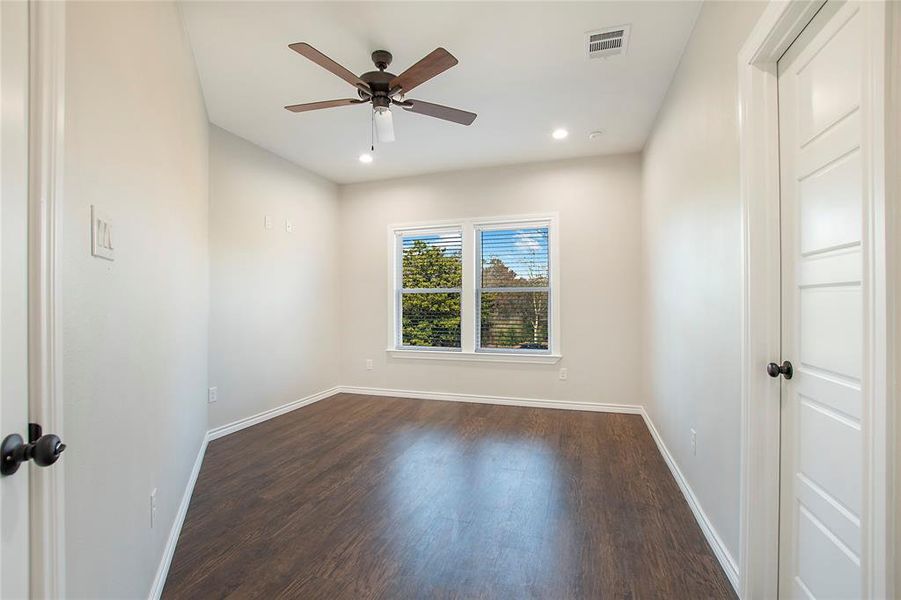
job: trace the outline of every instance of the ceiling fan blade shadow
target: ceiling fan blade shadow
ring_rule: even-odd
[[[462,110],[419,100],[407,100],[398,104],[406,111],[437,118],[468,126],[476,119],[478,114]]]
[[[445,49],[439,47],[426,56],[399,75],[392,79],[389,85],[389,89],[393,90],[400,89],[405,95],[419,85],[458,64],[458,60]]]
[[[289,45],[290,48],[325,69],[358,88],[369,90],[369,86],[355,74],[316,49],[306,42],[298,42]]]
[[[359,104],[365,103],[367,101],[360,99],[339,99],[337,100],[321,101],[317,102],[285,106],[286,109],[295,113],[335,107]]]

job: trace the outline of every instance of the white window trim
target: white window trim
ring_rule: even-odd
[[[387,353],[391,358],[511,363],[554,364],[562,358],[561,348],[559,218],[557,213],[545,213],[396,224],[388,226],[388,310]],[[478,337],[477,284],[479,252],[477,231],[487,229],[501,229],[516,226],[548,226],[549,276],[549,347],[547,351],[530,350],[478,349]],[[463,280],[461,300],[461,349],[400,347],[400,311],[398,279],[401,271],[400,256],[397,244],[400,236],[415,233],[436,233],[450,230],[461,230],[463,239]]]

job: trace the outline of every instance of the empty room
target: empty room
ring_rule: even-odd
[[[901,1],[670,0],[569,2],[196,0],[166,1],[0,0],[0,598],[7,599],[677,599],[885,599],[901,597],[898,376],[901,372]]]

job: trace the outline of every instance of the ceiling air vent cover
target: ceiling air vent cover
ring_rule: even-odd
[[[609,57],[626,53],[628,46],[630,25],[625,25],[614,27],[588,32],[585,37],[587,54],[589,58]]]

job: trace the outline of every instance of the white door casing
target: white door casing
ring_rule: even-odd
[[[61,283],[60,260],[64,162],[66,20],[66,3],[31,0],[29,6],[30,49],[29,176],[30,215],[29,232],[29,419],[43,426],[44,433],[54,433],[66,440],[63,418],[61,337]],[[50,468],[31,468],[31,597],[56,599],[65,597],[65,537],[64,484],[66,461],[65,455]]]
[[[0,439],[13,433],[28,437],[28,364],[27,360],[28,332],[28,112],[29,108],[28,37],[28,4],[24,2],[0,2],[0,129],[0,290],[0,429]],[[28,598],[30,594],[29,581],[29,469],[26,464],[13,475],[0,477],[0,597],[13,599]]]
[[[778,62],[782,257],[782,357],[795,365],[793,377],[782,381],[781,472],[779,598],[863,598],[865,591],[862,561],[865,550],[864,526],[865,436],[865,271],[867,256],[865,239],[867,180],[864,176],[868,157],[863,146],[865,65],[864,18],[859,3],[827,2]]]

